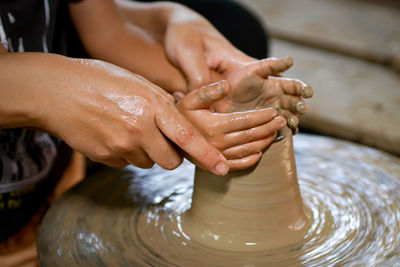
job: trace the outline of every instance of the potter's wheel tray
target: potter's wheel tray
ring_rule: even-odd
[[[39,235],[38,248],[40,259],[43,266],[236,266],[280,266],[321,266],[353,264],[364,266],[381,265],[394,265],[400,263],[400,159],[386,153],[370,148],[331,138],[300,134],[294,138],[294,144],[300,189],[310,225],[303,240],[291,245],[269,250],[229,251],[207,247],[192,240],[180,226],[181,215],[191,206],[194,166],[187,162],[176,170],[168,172],[156,167],[149,170],[142,170],[131,167],[121,169],[103,168],[87,178],[57,201],[45,216]]]

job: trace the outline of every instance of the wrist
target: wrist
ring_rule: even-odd
[[[31,127],[35,127],[36,115],[35,109],[31,100],[33,96],[30,95],[30,90],[26,90],[20,86],[20,82],[24,80],[23,70],[18,67],[18,63],[14,62],[15,54],[11,53],[0,53],[0,82],[1,86],[0,101],[0,128],[12,128]]]
[[[46,121],[45,113],[53,112],[49,106],[51,102],[49,101],[50,97],[49,92],[53,94],[57,94],[57,86],[63,83],[61,78],[64,77],[54,74],[59,72],[60,68],[64,67],[66,62],[64,57],[50,54],[36,53],[0,53],[0,82],[1,86],[0,95],[0,128],[13,128],[30,127],[43,129]]]
[[[34,114],[28,107],[30,105],[22,105],[17,107],[15,106],[6,106],[0,103],[0,129],[13,128],[36,127],[37,127],[37,118]]]

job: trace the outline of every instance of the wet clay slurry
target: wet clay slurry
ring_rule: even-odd
[[[197,172],[192,206],[191,200],[193,186],[194,166],[187,162],[174,171],[165,171],[158,167],[147,170],[143,170],[132,167],[121,169],[104,168],[88,177],[53,205],[45,217],[39,234],[38,249],[42,266],[304,266],[355,265],[367,266],[394,265],[400,262],[400,159],[377,150],[334,139],[301,134],[293,138],[303,205],[298,191],[292,161],[286,161],[286,165],[273,159],[265,160],[276,145],[285,146],[284,139],[272,145],[253,172],[244,176],[216,180]],[[274,171],[281,170],[285,181],[280,181],[268,173],[269,169],[260,170],[268,165]],[[266,190],[263,184],[267,182],[256,176],[263,171],[271,182]],[[260,202],[261,196],[269,203]],[[280,210],[272,210],[282,204]]]

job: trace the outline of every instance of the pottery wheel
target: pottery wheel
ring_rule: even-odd
[[[302,242],[272,250],[246,251],[233,252],[208,247],[193,241],[180,226],[180,216],[191,207],[194,166],[187,162],[174,171],[165,171],[157,167],[147,170],[138,169],[131,166],[123,169],[103,168],[87,178],[54,203],[44,218],[38,238],[38,250],[42,266],[267,266],[322,266],[354,264],[363,266],[399,264],[400,257],[400,159],[389,154],[363,146],[330,138],[301,134],[294,137],[294,146],[301,193],[311,224]]]

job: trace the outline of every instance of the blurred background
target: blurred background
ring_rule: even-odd
[[[237,0],[238,3],[245,6],[260,18],[270,35],[269,56],[280,57],[290,56],[294,58],[294,66],[283,75],[298,78],[308,83],[313,87],[315,94],[309,102],[309,113],[301,117],[300,124],[303,130],[352,140],[382,149],[400,156],[400,1],[396,0],[269,0]]]

